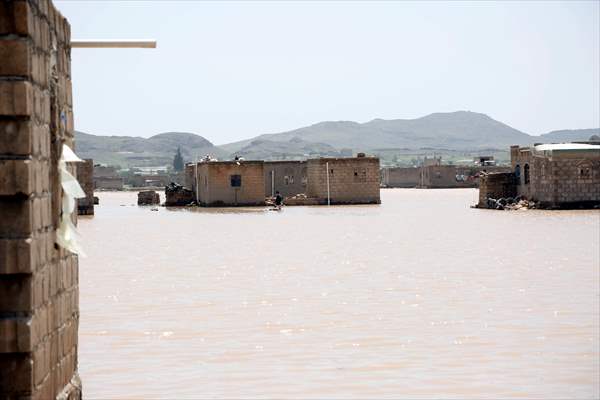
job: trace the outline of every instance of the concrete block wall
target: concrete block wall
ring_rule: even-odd
[[[396,167],[392,168],[384,168],[382,171],[382,184],[387,187],[408,188],[412,188],[416,187],[420,184],[421,176],[421,168],[413,167]]]
[[[279,191],[281,195],[285,197],[292,196],[302,193],[306,193],[307,185],[307,172],[306,161],[265,161],[264,165],[265,197],[271,197],[275,191]]]
[[[503,173],[493,173],[481,176],[479,182],[479,200],[478,207],[487,208],[487,198],[497,199],[510,197],[514,198],[517,194],[516,189],[516,179],[514,173],[507,172]]]
[[[94,165],[92,159],[86,159],[85,162],[77,164],[77,178],[87,197],[77,200],[78,215],[94,215],[94,188],[93,175]]]
[[[511,146],[511,165],[514,171],[519,165],[520,175],[516,180],[518,194],[539,203],[540,207],[561,207],[592,206],[600,204],[600,152],[589,152],[559,151],[549,155],[534,152],[530,149],[517,146]],[[529,167],[529,182],[525,183],[525,166]]]
[[[557,206],[581,203],[600,204],[600,160],[572,159],[539,159],[535,157],[531,173],[533,178],[531,182],[534,200],[548,206]],[[589,169],[589,174],[584,175],[580,172],[584,168]]]
[[[308,181],[307,196],[311,198],[317,198],[327,202],[327,177],[329,173],[329,183],[331,204],[380,204],[380,174],[379,159],[374,157],[356,157],[354,158],[327,158],[311,159],[307,161],[307,177]]]
[[[59,223],[62,195],[58,173],[58,163],[63,143],[73,146],[73,125],[70,60],[70,26],[49,0],[0,0],[0,384],[0,398],[75,399],[82,397],[77,373],[78,289],[78,258],[55,246],[56,229]]]

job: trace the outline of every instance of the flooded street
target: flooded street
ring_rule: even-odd
[[[79,228],[88,257],[80,259],[80,331],[79,367],[85,398],[533,398],[596,398],[600,396],[600,283],[600,211],[493,211],[468,208],[476,202],[476,189],[440,190],[393,189],[381,191],[381,206],[289,207],[278,213],[259,208],[205,209],[192,208],[152,210],[136,206],[136,193],[97,193],[101,201],[93,218],[80,217]]]

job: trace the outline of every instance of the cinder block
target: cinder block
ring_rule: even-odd
[[[0,318],[0,353],[7,353],[18,352],[18,337],[17,322],[17,318]]]
[[[0,371],[3,371],[0,375],[0,387],[4,393],[13,394],[18,394],[20,398],[24,395],[31,394],[33,386],[33,361],[28,353],[8,353],[6,354],[0,354]]]
[[[33,92],[31,84],[26,81],[0,81],[0,116],[28,116],[32,115],[33,109]]]
[[[12,0],[8,1],[0,1],[0,35],[11,34],[23,35],[28,36],[32,36],[33,26],[33,14],[29,4],[24,0]]]
[[[24,77],[32,77],[32,53],[30,41],[25,38],[16,38],[18,39],[6,40],[0,40],[0,61],[0,75]]]
[[[31,75],[35,83],[39,84],[43,88],[47,88],[49,83],[48,79],[50,75],[49,68],[49,62],[48,57],[45,53],[38,51],[34,51],[32,54],[32,58],[33,62]]]
[[[25,239],[0,239],[0,274],[8,274],[29,273],[33,272],[34,269],[39,256],[36,246],[38,246],[40,242],[36,242],[31,238]]]
[[[27,312],[32,309],[33,301],[33,281],[31,275],[20,274],[16,275],[0,275],[0,312]]]
[[[0,197],[0,220],[3,224],[0,224],[0,236],[9,237],[24,237],[31,236],[34,231],[33,216],[33,205],[31,199],[21,200],[17,200],[13,198]]]
[[[33,353],[34,374],[33,378],[35,386],[41,384],[51,371],[50,356],[50,345],[49,341],[45,341],[40,343],[36,348]]]
[[[0,195],[9,196],[20,194],[28,196],[35,192],[35,174],[36,164],[31,160],[0,160]]]
[[[30,121],[4,120],[0,120],[0,154],[15,155],[29,155],[34,153],[34,147],[33,126]]]

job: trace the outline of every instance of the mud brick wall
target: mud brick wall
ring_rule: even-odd
[[[265,161],[264,165],[265,197],[270,197],[275,191],[279,191],[282,196],[287,197],[302,193],[306,193],[307,181],[307,172],[306,161]]]
[[[78,289],[78,258],[54,245],[60,215],[62,194],[58,174],[58,161],[63,143],[73,146],[73,126],[70,73],[70,26],[48,0],[0,0],[0,398],[73,399],[82,397],[77,373]]]
[[[209,162],[199,163],[197,167],[197,182],[198,204],[204,206],[259,206],[265,204],[264,181],[264,161],[243,161],[239,163],[233,161],[231,162]],[[237,187],[231,187],[231,175],[241,175],[241,186]]]
[[[380,172],[379,159],[374,157],[357,157],[353,158],[327,158],[311,159],[307,161],[307,197],[317,198],[326,203],[327,199],[327,174],[329,174],[329,180],[331,204],[380,204]]]
[[[479,182],[479,202],[478,207],[485,208],[487,207],[487,198],[498,199],[512,197],[516,197],[517,183],[515,175],[512,173],[493,173],[481,176]]]
[[[77,200],[78,215],[94,215],[94,186],[93,177],[94,165],[92,159],[86,159],[85,162],[77,164],[77,178],[87,197]]]

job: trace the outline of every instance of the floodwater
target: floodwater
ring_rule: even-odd
[[[471,209],[478,192],[470,189],[446,190],[382,189],[382,205],[325,207],[288,207],[277,213],[260,208],[230,209],[152,209],[134,206],[137,193],[100,193],[95,218],[80,218],[79,225],[88,257],[80,259],[80,341],[79,368],[86,398],[558,398],[598,398],[600,394],[600,211],[496,211]]]

